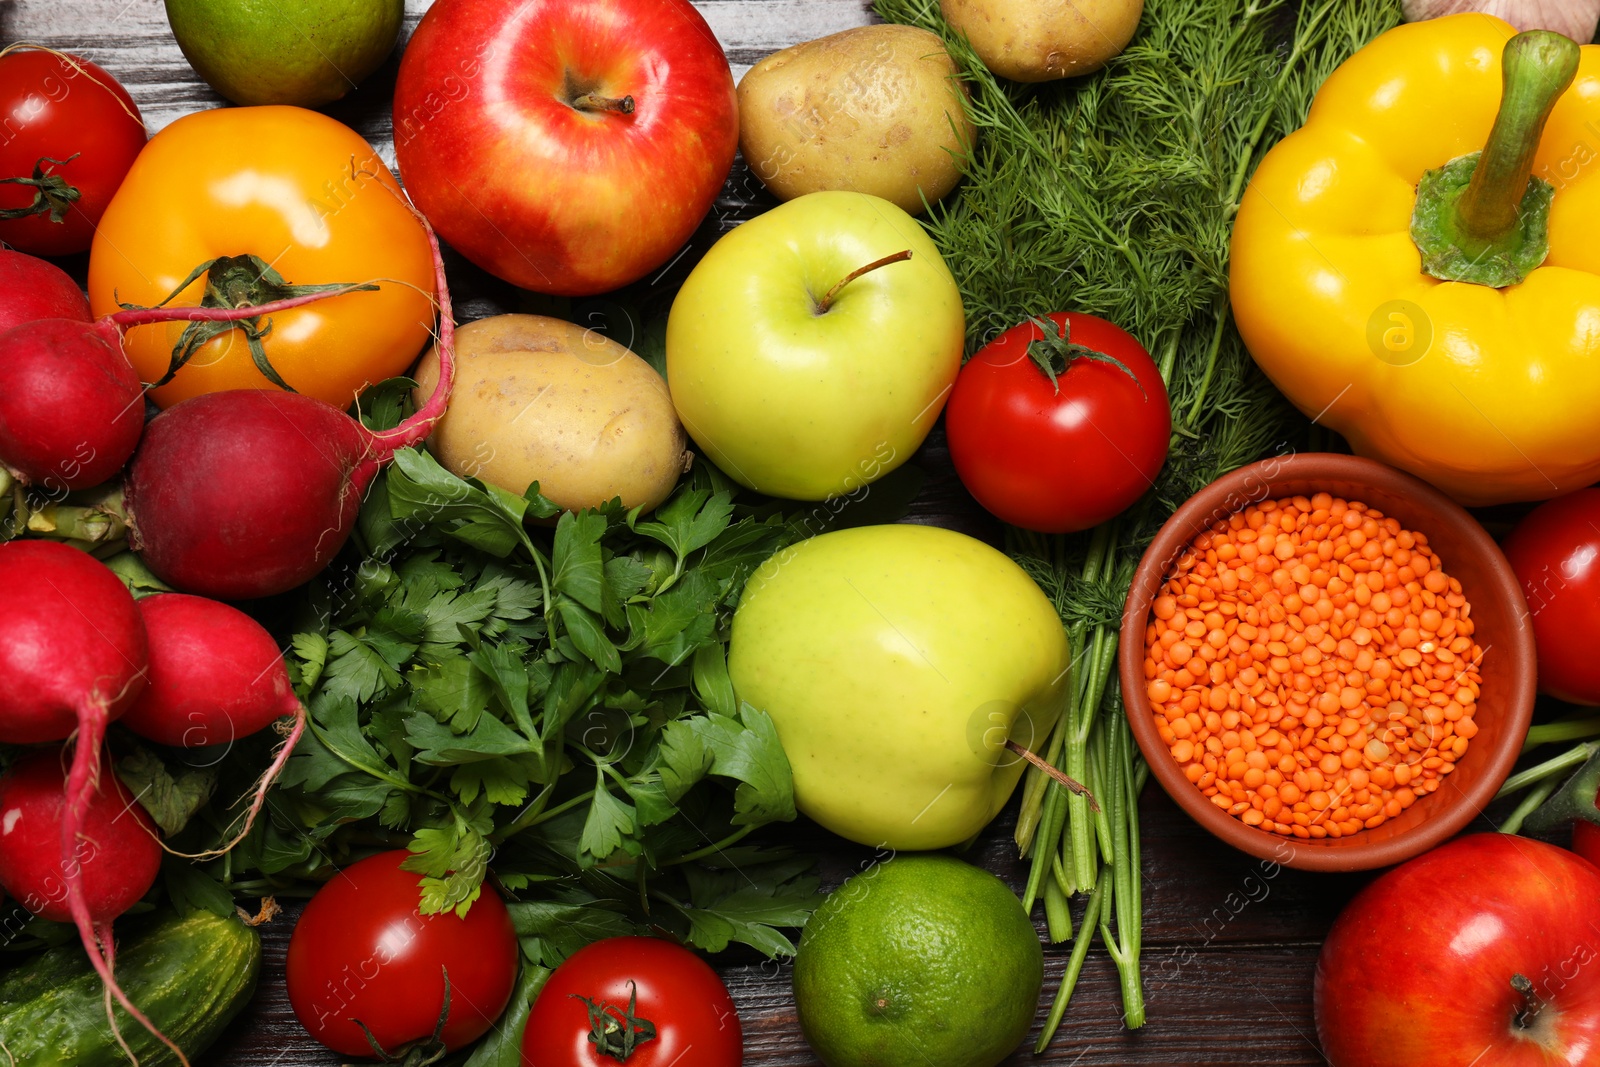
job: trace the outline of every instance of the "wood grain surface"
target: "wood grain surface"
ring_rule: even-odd
[[[1024,1046],[1006,1063],[1053,1065],[1276,1065],[1321,1065],[1312,1019],[1311,982],[1319,943],[1338,910],[1365,881],[1364,877],[1312,875],[1274,867],[1233,851],[1199,829],[1152,784],[1143,798],[1145,913],[1143,961],[1149,1023],[1137,1032],[1122,1025],[1116,972],[1103,947],[1093,947],[1072,1007],[1050,1051],[1036,1059]],[[224,103],[192,72],[168,31],[161,0],[0,0],[0,44],[25,40],[72,51],[98,62],[130,88],[153,133],[188,112]],[[726,48],[736,76],[777,48],[871,21],[863,0],[705,0],[696,4]],[[283,982],[283,959],[294,908],[266,929],[266,962],[256,1003],[204,1062],[214,1067],[330,1067],[340,1061],[308,1038],[288,1008]],[[796,1023],[788,967],[730,952],[717,961],[741,1010],[749,1067],[815,1064]],[[661,309],[699,254],[722,232],[774,204],[741,161],[685,256],[617,298],[641,307]],[[1000,530],[960,487],[938,430],[914,461],[926,476],[909,518],[946,525],[995,542]],[[550,310],[575,316],[604,312],[605,300],[572,305],[520,292],[451,255],[447,261],[462,320],[508,311]],[[360,131],[393,163],[389,106],[399,51],[376,76],[327,111]],[[818,851],[829,888],[873,861],[873,855],[803,822],[762,832]],[[1010,838],[1016,800],[976,844],[969,857],[1020,887],[1021,875]],[[1069,944],[1046,948],[1046,1006],[1064,967]],[[407,0],[407,36],[427,6],[426,0]],[[82,273],[83,256],[65,265]]]

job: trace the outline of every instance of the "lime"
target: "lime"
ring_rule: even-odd
[[[995,1067],[1027,1036],[1036,1010],[1043,977],[1042,949],[1037,933],[1013,891],[990,873],[943,854],[913,854],[896,857],[848,880],[817,909],[804,930],[795,961],[793,979],[800,1023],[810,1045],[828,1067]]]
[[[404,11],[404,0],[165,0],[169,24],[186,58],[201,77],[226,98],[240,105],[287,104],[315,107],[343,97],[384,62],[397,41]]]

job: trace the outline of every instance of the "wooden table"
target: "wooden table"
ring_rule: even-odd
[[[1321,940],[1337,911],[1367,879],[1357,876],[1312,875],[1278,868],[1235,852],[1199,829],[1153,784],[1143,797],[1145,915],[1143,965],[1149,1022],[1138,1032],[1122,1026],[1116,970],[1102,946],[1092,948],[1072,1006],[1051,1049],[1040,1058],[1020,1049],[1007,1064],[1102,1065],[1316,1065],[1321,1063],[1311,1008],[1312,975]],[[152,133],[183,114],[224,103],[191,70],[169,33],[160,0],[0,0],[0,43],[27,40],[83,54],[122,80],[140,105]],[[737,78],[756,60],[780,47],[872,21],[863,0],[701,0],[696,3],[724,45]],[[205,1061],[213,1067],[329,1067],[339,1059],[307,1038],[287,1006],[282,966],[292,912],[266,929],[266,961],[256,1002]],[[816,1064],[797,1027],[787,967],[731,952],[718,962],[740,1009],[749,1067]],[[909,516],[997,541],[999,528],[960,488],[938,430],[915,460],[929,477]],[[550,302],[515,290],[452,256],[447,260],[461,320],[510,311],[550,309]],[[394,58],[360,90],[327,110],[365,135],[394,166],[389,103],[398,61]],[[774,203],[740,161],[693,245],[701,252],[722,232]],[[871,854],[804,822],[767,831],[819,852],[828,889],[871,861]],[[1022,879],[1011,840],[1015,801],[967,856],[1020,887]],[[696,257],[691,253],[652,285],[636,286],[625,297],[647,305],[668,299]],[[1046,947],[1046,997],[1061,977],[1070,945]],[[408,0],[407,36],[429,0]]]

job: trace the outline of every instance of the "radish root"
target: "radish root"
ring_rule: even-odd
[[[221,857],[236,847],[249,835],[265,803],[268,792],[281,774],[306,728],[307,714],[305,707],[298,703],[285,739],[275,748],[273,760],[258,782],[242,828],[234,837],[225,844],[213,849],[191,854],[172,849],[162,842],[163,849],[173,856],[195,860],[206,860]]]

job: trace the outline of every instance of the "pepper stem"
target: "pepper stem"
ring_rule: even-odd
[[[1487,143],[1478,160],[1467,189],[1456,204],[1457,225],[1463,234],[1487,242],[1499,241],[1518,228],[1521,208],[1539,143],[1553,107],[1575,78],[1581,55],[1579,45],[1555,31],[1537,30],[1518,34],[1508,42],[1503,55],[1503,98]]]
[[[1419,184],[1410,232],[1422,256],[1424,271],[1435,278],[1476,283],[1501,288],[1522,282],[1548,255],[1548,216],[1555,189],[1547,182],[1531,175],[1533,161],[1551,111],[1574,79],[1581,56],[1579,45],[1557,32],[1538,30],[1520,33],[1507,42],[1503,55],[1503,92],[1501,104],[1485,149],[1459,158],[1425,174]]]

